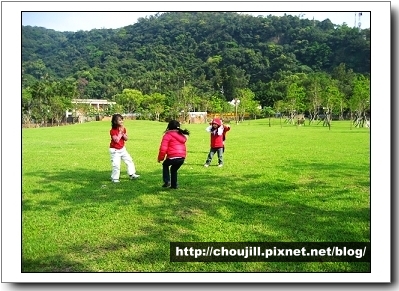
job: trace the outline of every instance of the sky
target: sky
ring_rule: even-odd
[[[25,26],[29,25],[34,26],[44,27],[48,29],[53,29],[57,31],[72,31],[98,29],[106,28],[107,29],[116,29],[136,23],[138,18],[156,14],[156,12],[22,12],[22,25]],[[346,23],[349,27],[358,26],[360,20],[362,30],[365,28],[370,28],[370,12],[311,12],[303,12],[242,12],[246,14],[250,14],[255,16],[262,15],[266,16],[270,14],[278,16],[282,16],[286,13],[303,18],[313,19],[321,21],[329,18],[334,24],[339,25]]]

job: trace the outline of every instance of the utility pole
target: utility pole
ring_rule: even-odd
[[[238,106],[240,102],[241,101],[237,98],[234,98],[235,112],[235,117],[237,126],[239,121],[238,118]]]
[[[355,28],[358,27],[356,28],[361,29],[361,20],[362,12],[358,12],[360,13],[355,13],[355,18],[354,26]],[[357,16],[358,18],[357,20],[356,18]]]
[[[357,13],[355,13],[354,27],[356,27],[356,21]]]

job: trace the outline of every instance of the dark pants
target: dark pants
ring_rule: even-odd
[[[211,162],[215,153],[217,153],[218,157],[218,163],[219,165],[223,165],[223,157],[224,147],[220,148],[211,148],[207,157],[205,164],[210,165]]]
[[[175,159],[165,159],[163,163],[163,180],[165,184],[170,183],[172,188],[177,188],[177,173],[178,169],[182,166],[185,160],[184,158],[177,158]],[[170,175],[169,172],[169,166],[170,168]]]

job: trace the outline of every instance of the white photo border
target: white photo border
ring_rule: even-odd
[[[268,2],[264,1],[240,2],[175,2],[161,1],[157,3],[141,2],[51,2],[25,1],[23,2],[2,2],[1,20],[2,42],[1,104],[2,154],[1,188],[2,234],[2,282],[23,283],[64,283],[185,283],[318,283],[386,283],[391,281],[391,176],[390,138],[391,128],[387,120],[391,120],[390,112],[391,96],[391,2],[337,2],[315,1]],[[161,12],[172,11],[206,11],[208,6],[210,11],[366,11],[370,11],[372,16],[371,49],[371,67],[373,74],[371,80],[371,98],[373,116],[385,118],[373,118],[371,133],[371,245],[372,254],[371,273],[53,273],[21,273],[21,203],[22,183],[21,171],[9,171],[9,165],[22,165],[22,150],[14,147],[16,143],[21,145],[22,133],[13,144],[7,143],[7,137],[18,135],[10,124],[17,122],[15,111],[9,108],[20,108],[21,68],[21,11],[73,11],[77,8],[81,11],[93,11],[93,5],[99,11],[154,11],[154,7]],[[21,156],[7,153],[21,151]]]

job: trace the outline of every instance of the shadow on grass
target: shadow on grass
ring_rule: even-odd
[[[131,211],[140,213],[132,216],[137,221],[126,220],[127,226],[118,221],[114,226],[124,228],[104,239],[92,240],[83,238],[61,250],[82,259],[74,263],[60,256],[48,256],[43,252],[41,259],[32,260],[28,258],[23,260],[23,271],[28,272],[42,271],[47,272],[89,272],[103,270],[110,272],[201,272],[215,271],[228,272],[231,266],[238,272],[251,272],[255,271],[270,272],[299,272],[336,271],[343,270],[347,272],[368,271],[370,264],[342,264],[326,267],[321,263],[296,263],[285,263],[282,267],[276,263],[245,264],[241,263],[194,264],[169,262],[169,242],[174,241],[245,241],[272,242],[331,241],[336,242],[369,241],[370,209],[364,201],[368,199],[352,193],[350,188],[337,188],[329,182],[315,179],[298,179],[297,184],[283,179],[268,180],[260,183],[257,174],[241,174],[219,177],[213,175],[219,168],[203,170],[183,166],[179,173],[179,190],[161,188],[161,171],[142,172],[139,179],[131,180],[121,173],[121,183],[113,184],[109,179],[109,172],[83,169],[75,169],[56,172],[37,172],[25,173],[41,178],[40,190],[31,190],[32,195],[50,195],[51,199],[24,198],[22,208],[24,212],[55,211],[60,218],[68,220],[80,213],[93,209],[93,225],[103,223],[103,217],[98,214],[104,205],[112,208],[113,213],[120,211],[125,215]],[[338,178],[349,173],[356,173],[359,169],[351,165],[335,164],[302,163],[296,174],[300,175],[301,171],[330,171]],[[292,172],[294,161],[290,161],[280,167],[283,171]],[[363,187],[369,186],[364,178],[354,175],[355,182]],[[92,235],[105,236],[104,230],[99,227],[98,234],[95,228],[90,230]],[[115,266],[104,262],[116,259]],[[105,222],[112,227],[112,221]],[[88,267],[94,264],[99,268]]]
[[[68,273],[73,272],[77,270],[80,272],[93,272],[88,267],[81,263],[68,259],[61,255],[55,256],[47,256],[44,260],[42,256],[37,259],[22,259],[23,263],[22,268],[22,272],[45,272],[64,273]]]

